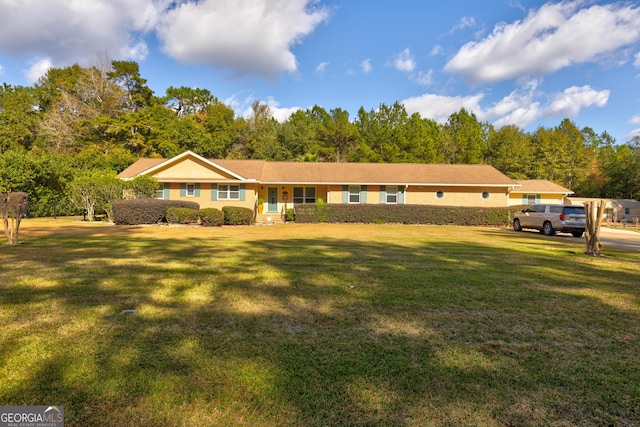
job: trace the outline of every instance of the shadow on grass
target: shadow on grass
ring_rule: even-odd
[[[427,237],[389,241],[311,237],[277,238],[265,233],[262,239],[227,238],[210,229],[190,238],[134,236],[136,229],[78,227],[68,234],[43,229],[36,239],[15,250],[0,249],[5,268],[0,275],[2,318],[5,323],[0,350],[0,400],[6,404],[64,404],[68,425],[243,425],[449,425],[632,424],[639,419],[640,274],[613,259],[601,261],[579,255],[575,240],[547,239],[506,233],[475,231],[486,238],[461,242]],[[134,315],[120,314],[127,309],[138,310]]]

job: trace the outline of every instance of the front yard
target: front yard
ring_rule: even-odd
[[[485,228],[378,225],[300,225],[199,228],[147,226],[131,227],[81,223],[66,219],[28,219],[23,222],[19,247],[0,246],[0,405],[64,405],[67,426],[141,426],[176,425],[315,426],[338,425],[441,426],[640,425],[640,253],[605,248],[602,258],[584,256],[584,240]]]

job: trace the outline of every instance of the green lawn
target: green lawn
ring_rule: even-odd
[[[63,405],[68,426],[183,426],[206,425],[263,426],[592,426],[640,426],[640,253],[604,248],[602,258],[584,256],[584,239],[486,228],[377,225],[287,225],[268,227],[189,228],[149,226],[123,227],[58,220],[25,219],[19,247],[0,246],[0,405]]]

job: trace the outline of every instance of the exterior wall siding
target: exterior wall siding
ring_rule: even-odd
[[[168,192],[169,200],[181,200],[195,202],[199,204],[201,208],[215,208],[220,209],[226,206],[232,206],[243,207],[253,209],[255,205],[256,197],[256,184],[246,184],[244,190],[244,200],[232,200],[222,199],[212,200],[212,188],[220,184],[205,183],[189,182],[189,184],[199,184],[199,192],[194,196],[185,196],[182,189],[183,183],[166,183],[164,187],[165,200]]]
[[[442,206],[496,207],[504,207],[508,206],[509,200],[506,192],[506,188],[502,189],[489,187],[485,188],[479,187],[472,189],[456,187],[448,187],[408,186],[404,191],[402,196],[398,198],[397,204],[412,204]],[[368,185],[367,189],[366,204],[380,204],[383,193],[380,186]],[[343,204],[343,186],[331,185],[328,189],[327,203]],[[437,196],[439,191],[442,191],[444,197],[440,198]],[[484,198],[482,193],[488,193],[488,197]],[[401,189],[405,186],[400,186]]]
[[[410,186],[407,192],[407,204],[414,204],[444,206],[490,207],[504,207],[508,206],[508,198],[506,188],[480,187],[476,187],[471,189],[459,187],[431,187],[423,186],[422,188]],[[438,196],[441,191],[441,197]]]
[[[158,170],[154,174],[155,177],[160,180],[165,179],[193,179],[196,183],[198,179],[207,180],[214,180],[218,179],[223,180],[235,178],[212,169],[209,166],[198,160],[189,158],[177,163],[172,164],[166,168]]]
[[[278,187],[278,212],[294,206],[293,196],[295,187],[314,187],[316,192],[316,201],[319,197],[329,203],[339,204],[344,203],[344,195],[345,187],[341,185],[274,185],[249,183],[244,185],[244,200],[212,199],[212,188],[221,184],[189,182],[189,184],[198,184],[198,190],[195,196],[185,196],[182,183],[165,183],[163,194],[171,200],[181,200],[197,202],[202,209],[211,207],[219,209],[225,206],[237,206],[253,209],[259,196],[267,200],[269,187]],[[494,188],[478,188],[473,191],[466,189],[454,187],[424,187],[410,186],[406,188],[400,185],[396,204],[412,204],[442,206],[499,207],[519,205],[523,204],[523,194],[506,196],[506,191]],[[381,204],[385,196],[384,186],[367,185],[360,194],[361,204]],[[562,203],[562,196],[551,195],[554,197],[542,197],[539,203]],[[442,197],[438,197],[438,191],[442,191]],[[482,193],[487,193],[488,197],[484,198]]]
[[[536,204],[562,204],[565,198],[565,196],[561,194],[536,194]],[[509,196],[509,206],[513,206],[526,205],[531,204],[526,201],[527,194],[535,194],[533,193],[516,193],[512,192]]]

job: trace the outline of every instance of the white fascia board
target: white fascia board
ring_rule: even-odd
[[[167,179],[158,179],[157,181],[160,183],[189,183],[193,182],[202,183],[221,183],[225,184],[246,183],[259,183],[254,179],[232,180],[215,179],[197,178],[169,178]]]
[[[519,189],[518,191],[514,191],[518,194],[556,194],[569,196],[568,195],[574,194],[574,192],[556,192],[550,191],[530,190],[521,190]]]
[[[409,187],[424,186],[436,186],[459,187],[493,187],[497,188],[506,187],[510,187],[514,188],[520,186],[519,184],[462,184],[440,183],[416,183],[394,182],[293,182],[281,182],[283,181],[274,182],[260,181],[260,184],[269,185],[345,185],[393,185]]]

